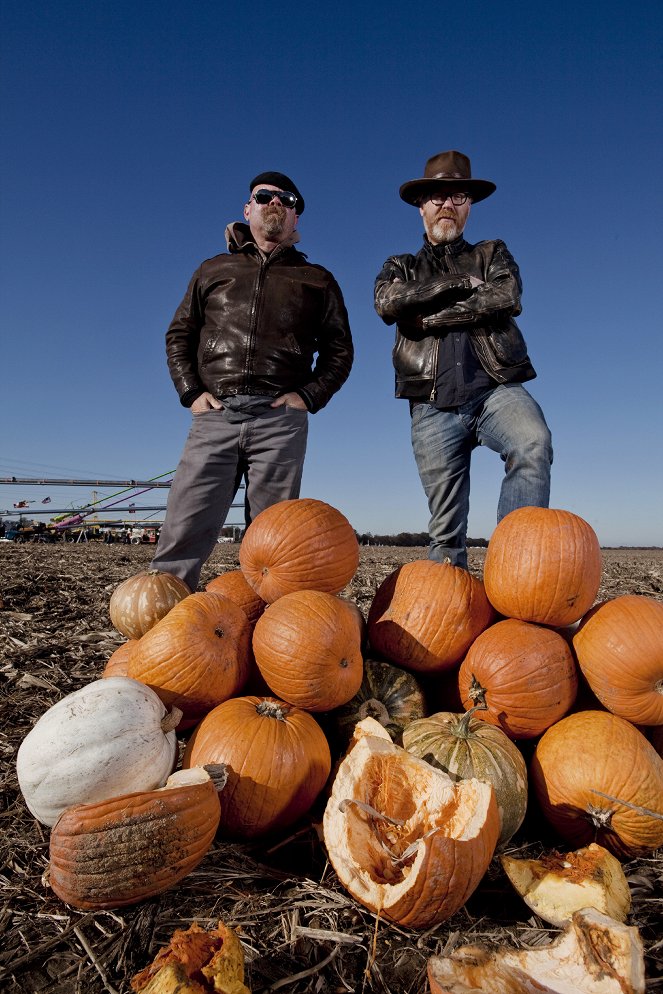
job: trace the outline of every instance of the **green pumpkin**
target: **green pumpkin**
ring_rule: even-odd
[[[426,761],[445,772],[455,781],[474,778],[491,783],[494,789],[501,820],[500,844],[507,842],[520,826],[525,816],[528,793],[526,763],[519,749],[500,728],[473,717],[474,709],[463,714],[443,712],[413,722],[403,731],[403,746],[411,754]]]
[[[368,658],[364,662],[364,677],[358,693],[346,704],[334,710],[331,714],[336,733],[344,746],[348,744],[357,722],[367,717],[372,717],[382,725],[397,744],[401,743],[403,729],[416,719],[422,718],[427,712],[424,693],[415,675],[385,661]]]

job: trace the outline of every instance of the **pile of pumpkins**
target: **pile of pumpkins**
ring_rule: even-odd
[[[284,830],[306,814],[326,788],[323,835],[331,863],[344,886],[365,906],[404,926],[428,929],[458,911],[481,880],[498,846],[506,843],[522,824],[531,786],[546,819],[566,842],[579,847],[597,841],[621,859],[651,851],[663,844],[663,760],[659,754],[663,724],[663,603],[640,595],[620,596],[594,607],[602,570],[599,543],[590,525],[569,511],[526,507],[510,513],[497,527],[487,549],[483,582],[452,564],[419,560],[397,568],[377,590],[366,621],[357,607],[340,595],[356,572],[360,552],[354,531],[342,513],[318,500],[284,501],[262,512],[248,528],[240,548],[240,568],[219,576],[202,592],[192,594],[176,576],[150,572],[125,580],[111,597],[111,619],[128,640],[110,659],[102,678],[63,699],[43,715],[21,745],[16,765],[26,805],[51,831],[49,883],[61,900],[86,910],[122,906],[171,887],[202,860],[218,831],[227,838],[250,839]],[[528,772],[518,741],[537,740]],[[578,680],[584,684],[589,704],[577,711]]]

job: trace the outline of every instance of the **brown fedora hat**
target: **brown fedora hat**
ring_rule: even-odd
[[[496,185],[490,181],[471,178],[471,170],[470,159],[459,151],[452,150],[442,152],[428,159],[424,172],[424,177],[410,181],[402,185],[399,192],[402,199],[409,204],[418,206],[423,196],[436,191],[446,190],[450,193],[455,191],[466,192],[474,203],[484,200],[495,191]]]

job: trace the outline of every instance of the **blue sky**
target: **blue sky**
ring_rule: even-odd
[[[465,235],[472,241],[501,236],[518,261],[524,281],[522,327],[539,377],[530,385],[552,428],[555,451],[551,504],[577,512],[592,524],[603,544],[663,544],[661,248],[661,133],[663,12],[657,3],[419,3],[253,4],[213,2],[40,2],[5,0],[2,6],[2,187],[0,475],[149,478],[176,466],[191,416],[178,403],[165,366],[163,334],[199,261],[224,250],[223,227],[240,216],[250,177],[267,168],[290,173],[307,199],[299,247],[335,273],[346,298],[356,345],[356,363],[347,385],[312,422],[302,495],[324,499],[341,509],[360,532],[425,531],[429,516],[410,450],[407,404],[393,399],[392,332],[372,311],[372,283],[386,256],[420,248],[420,214],[397,198],[400,183],[421,175],[428,156],[455,147],[471,156],[474,175],[497,183],[497,194],[474,208]],[[503,467],[496,454],[480,450],[474,456],[469,534],[490,537]],[[42,489],[0,487],[0,510],[16,500],[46,496]],[[89,499],[89,492],[53,490],[48,492],[58,506]]]

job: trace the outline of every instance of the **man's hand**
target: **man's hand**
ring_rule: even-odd
[[[212,409],[219,410],[223,408],[223,406],[210,392],[203,392],[191,405],[190,411],[195,414],[204,412]]]
[[[308,410],[306,404],[297,392],[288,392],[275,399],[271,406],[273,408],[285,405],[286,406],[300,410]]]

